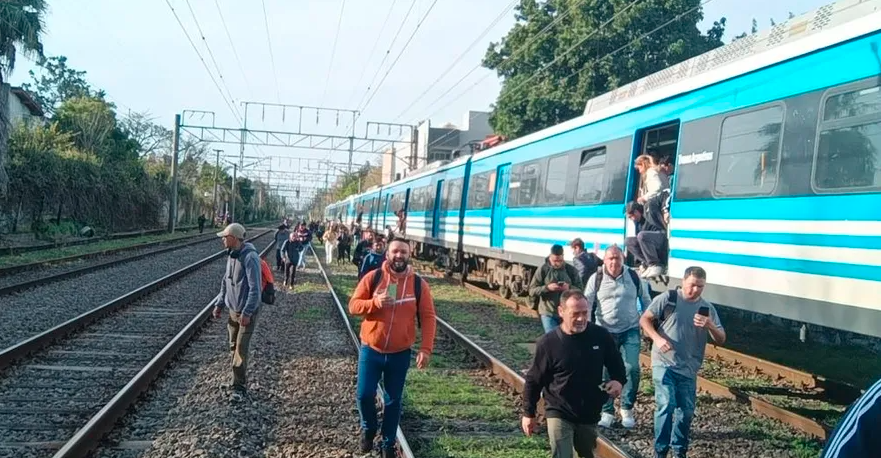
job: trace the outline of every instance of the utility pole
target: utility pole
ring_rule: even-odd
[[[237,170],[238,166],[235,164],[233,164],[234,171],[232,180],[230,204],[230,217],[231,221],[236,222],[235,213],[236,190]]]
[[[215,149],[216,155],[216,163],[214,172],[213,201],[213,207],[212,222],[215,221],[218,214],[218,180],[219,168],[220,154],[223,150],[219,149]]]
[[[354,150],[354,137],[350,136],[349,139],[348,162],[347,173],[350,174],[352,173],[353,154]]]
[[[181,115],[177,114],[175,117],[175,121],[173,130],[172,147],[171,178],[171,192],[169,206],[169,210],[168,233],[174,233],[175,229],[177,216],[178,186],[178,166],[179,144],[180,135]]]

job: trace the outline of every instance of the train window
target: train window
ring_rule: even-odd
[[[881,187],[881,88],[873,83],[872,85],[830,96],[825,100],[817,148],[813,181],[816,188],[822,190],[869,189]]]
[[[457,210],[460,208],[463,184],[463,179],[459,178],[459,179],[450,180],[446,185],[448,189],[448,194],[446,204],[444,207],[445,210]]]
[[[722,122],[714,189],[716,196],[770,195],[776,186],[781,145],[784,110],[782,104],[726,117]]]
[[[606,147],[582,151],[576,193],[575,202],[579,204],[591,204],[600,203],[605,189],[605,174],[604,170],[606,161]]]
[[[433,185],[430,185],[423,188],[425,193],[425,202],[426,200],[425,210],[430,212],[434,210],[437,191],[437,184]]]
[[[540,189],[542,167],[541,160],[528,163],[515,165],[512,169],[509,186],[508,207],[526,207],[535,206],[538,202],[538,196]]]
[[[478,210],[487,209],[491,207],[494,192],[495,174],[495,170],[476,174],[471,177],[468,193],[468,201],[467,210]]]
[[[566,200],[566,193],[568,170],[569,154],[564,154],[549,158],[548,167],[545,183],[545,194],[544,198],[546,204],[563,204]]]

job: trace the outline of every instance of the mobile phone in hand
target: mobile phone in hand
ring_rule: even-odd
[[[705,317],[709,316],[709,307],[705,306],[701,306],[698,311],[698,314]]]
[[[396,300],[397,300],[397,287],[398,287],[397,283],[390,283],[387,289],[387,294],[391,299]]]

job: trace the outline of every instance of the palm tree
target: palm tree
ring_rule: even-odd
[[[0,0],[0,198],[5,197],[9,181],[5,169],[5,163],[8,151],[9,121],[8,108],[9,86],[5,83],[15,66],[18,48],[26,55],[34,55],[43,58],[43,47],[40,39],[44,29],[44,18],[47,8],[46,0]]]

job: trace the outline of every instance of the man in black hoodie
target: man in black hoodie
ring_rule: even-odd
[[[597,438],[596,425],[599,420],[602,407],[609,397],[618,397],[626,380],[624,363],[609,332],[598,326],[590,324],[590,305],[580,290],[568,290],[563,293],[559,308],[562,324],[553,331],[542,336],[537,342],[534,360],[527,374],[523,396],[524,411],[521,423],[524,433],[529,437],[535,429],[537,404],[543,390],[551,451],[554,458],[573,458],[573,449],[577,458],[592,458]],[[603,367],[608,370],[611,380],[603,384]]]

